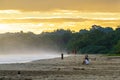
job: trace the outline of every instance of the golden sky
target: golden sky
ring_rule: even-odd
[[[120,26],[120,0],[0,0],[0,33],[11,32],[18,32],[22,30],[22,31],[26,32],[30,31],[35,33],[38,34],[42,32],[43,31],[52,31],[58,29],[70,29],[75,31],[79,31],[81,29],[88,29],[94,24],[103,26],[116,28],[119,24]]]

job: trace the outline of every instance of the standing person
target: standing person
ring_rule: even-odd
[[[72,52],[73,54],[77,54],[77,52],[75,48]]]

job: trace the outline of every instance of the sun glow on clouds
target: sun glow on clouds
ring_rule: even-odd
[[[111,27],[119,25],[120,17],[120,13],[100,12],[82,12],[75,10],[57,10],[42,12],[37,11],[29,12],[24,12],[17,10],[0,10],[0,32],[18,32],[22,30],[25,32],[31,31],[37,34],[38,34],[44,31],[51,31],[62,28],[63,29],[70,29],[75,31],[79,31],[81,29],[89,29],[91,25],[96,24],[104,26],[111,26]]]
[[[36,32],[39,28],[39,26],[42,24],[38,24],[26,23],[16,23],[12,24],[0,24],[0,29],[1,33],[8,32],[18,32],[23,30],[25,32],[30,32],[28,31]],[[40,28],[39,32],[40,34],[42,32]]]
[[[40,12],[36,11],[35,13],[35,11],[31,12],[24,12],[17,10],[0,10],[0,15],[1,19],[44,19],[59,18],[79,18],[92,19],[103,20],[101,19],[106,20],[116,20],[120,19],[120,13],[112,13],[108,12],[110,13],[106,12],[82,12],[75,10],[56,10],[45,12]]]
[[[0,31],[1,33],[8,32],[18,32],[22,30],[25,32],[27,32],[31,31],[37,34],[38,34],[45,31],[50,31],[48,32],[58,29],[62,29],[60,28],[64,29],[62,28],[67,29],[69,29],[71,26],[71,29],[74,28],[74,27],[76,24],[72,22],[65,22],[61,24],[62,23],[50,23],[46,22],[48,23],[38,23],[34,24],[30,23],[21,23],[7,24],[0,24]]]
[[[18,10],[0,10],[0,15],[1,13],[6,14],[14,14],[12,13],[17,14],[18,14],[22,12]]]

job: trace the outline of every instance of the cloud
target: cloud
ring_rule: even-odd
[[[120,22],[120,20],[111,20],[113,19],[109,20],[105,20],[95,19],[91,19],[77,18],[58,18],[44,19],[34,19],[30,18],[32,19],[4,19],[0,20],[0,23],[47,23],[45,22],[55,23],[68,22],[83,22],[87,21],[98,22]]]
[[[88,11],[95,11],[99,12],[97,11],[104,12],[102,11],[109,12],[120,12],[120,8],[119,3],[120,5],[120,0],[0,0],[0,9],[3,10],[7,10],[12,9],[16,10],[29,11],[42,11],[57,10],[55,9],[60,10],[73,10]]]
[[[88,19],[72,18],[52,18],[50,19],[4,19],[0,20],[1,23],[35,23],[48,22],[60,22],[58,23],[63,22],[82,22],[88,20]]]

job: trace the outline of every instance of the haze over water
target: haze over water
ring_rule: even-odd
[[[60,57],[62,55],[60,53],[50,52],[37,52],[33,54],[29,53],[25,53],[19,54],[20,53],[14,54],[16,53],[10,54],[1,54],[0,57],[0,64],[4,64],[17,63],[23,63],[33,61],[35,60],[48,59]],[[67,56],[66,54],[65,56]]]

